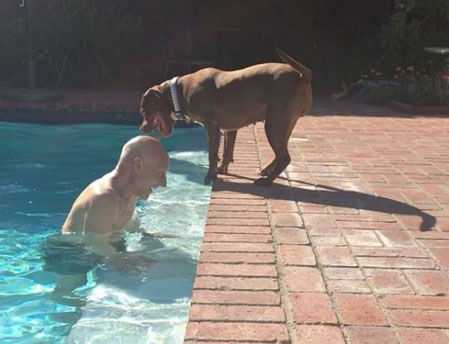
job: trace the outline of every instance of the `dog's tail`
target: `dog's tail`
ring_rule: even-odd
[[[312,81],[312,71],[288,55],[279,48],[275,47],[276,51],[279,56],[284,62],[288,64],[293,68],[303,77],[308,81]]]

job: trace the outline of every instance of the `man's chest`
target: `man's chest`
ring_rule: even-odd
[[[122,205],[116,208],[115,212],[112,216],[113,218],[113,222],[112,227],[113,231],[122,231],[127,223],[130,221],[133,215],[135,207],[135,202],[127,204],[123,205]]]

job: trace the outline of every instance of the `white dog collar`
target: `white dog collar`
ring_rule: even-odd
[[[186,118],[184,114],[182,113],[181,108],[178,92],[177,86],[178,76],[171,78],[170,85],[170,89],[172,100],[175,115],[178,121],[179,120],[185,120]]]

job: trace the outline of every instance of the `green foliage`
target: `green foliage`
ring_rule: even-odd
[[[391,100],[400,101],[406,101],[407,97],[407,86],[403,85],[383,84],[368,88],[365,93],[364,96],[366,102],[374,104],[382,104],[387,101]]]
[[[365,78],[367,76],[362,74],[362,79],[352,86],[354,90],[364,88],[363,95],[366,101],[371,103],[380,104],[390,100],[398,101],[417,106],[430,106],[449,105],[449,72],[448,68],[444,68],[440,74],[432,76],[428,75],[425,69],[416,70],[414,66],[410,66],[406,68],[398,67],[392,81],[382,80],[369,80],[371,77]]]
[[[377,50],[376,27],[380,25],[390,7],[391,0],[362,1],[358,0],[319,0],[310,2],[293,0],[207,0],[27,0],[27,4],[33,4],[33,30],[35,54],[38,58],[36,66],[38,87],[76,87],[109,83],[117,84],[125,79],[139,87],[162,76],[164,67],[159,48],[161,42],[177,50],[174,57],[179,59],[186,50],[182,45],[186,45],[186,27],[199,28],[193,47],[192,55],[202,59],[213,60],[219,68],[230,69],[240,68],[251,64],[273,60],[279,61],[274,51],[274,46],[280,46],[313,70],[315,84],[336,83],[355,75],[369,64],[368,56],[372,56]],[[0,85],[23,86],[27,84],[27,50],[25,28],[25,9],[17,7],[18,0],[0,0]],[[224,31],[209,30],[224,27]]]
[[[447,55],[433,55],[426,51],[424,47],[449,47],[449,0],[394,0],[394,11],[388,22],[380,27],[379,41],[382,47],[380,55],[372,55],[371,62],[384,70],[385,74],[384,78],[391,82],[377,83],[368,88],[364,94],[369,102],[381,103],[387,100],[395,100],[421,106],[449,105],[449,75]]]
[[[357,78],[361,71],[379,67],[388,75],[393,76],[396,66],[410,65],[423,66],[432,56],[422,49],[427,46],[449,46],[449,0],[381,0],[369,1],[351,0],[283,1],[267,0],[81,0],[27,0],[27,4],[33,4],[32,27],[35,50],[38,87],[78,87],[120,83],[126,79],[130,84],[140,87],[161,77],[165,63],[160,54],[161,42],[176,51],[173,57],[179,59],[187,50],[186,29],[193,26],[199,32],[192,46],[192,56],[215,61],[218,68],[235,69],[254,63],[277,60],[273,46],[280,46],[313,70],[315,87],[339,85],[343,81],[349,83]],[[25,10],[18,7],[16,0],[0,0],[0,85],[15,86],[26,86],[27,68],[27,50]],[[209,28],[234,28],[234,31],[214,31]],[[436,68],[428,73],[436,74]]]
[[[388,100],[397,101],[410,104],[416,106],[449,106],[449,88],[447,83],[438,84],[436,80],[430,81],[423,81],[412,84],[382,85],[369,88],[364,94],[366,102],[377,104],[381,104]]]
[[[435,46],[449,46],[449,0],[395,0],[395,10],[388,23],[381,27],[380,36],[381,41],[384,48],[384,62],[391,65],[412,64],[422,64],[429,59],[429,55],[423,49],[424,47]]]
[[[73,86],[77,87],[108,82],[118,79],[126,66],[132,63],[136,55],[151,43],[143,37],[144,32],[140,18],[136,13],[136,8],[121,0],[86,0],[82,1],[74,0],[47,0],[43,1],[28,1],[31,9],[31,23],[38,87],[67,86]],[[1,33],[1,40],[8,48],[4,50],[11,56],[13,51],[20,51],[23,61],[22,74],[27,62],[26,44],[27,38],[25,31],[25,13],[19,14],[3,24],[8,33]],[[24,77],[13,79],[12,84],[24,85]],[[7,37],[18,37],[22,39],[12,40]]]
[[[19,76],[13,74],[13,71],[24,70],[25,61],[25,54],[27,46],[26,39],[24,18],[20,14],[19,9],[16,4],[14,11],[3,12],[0,8],[0,85],[8,80],[11,82],[19,82]],[[12,80],[15,75],[16,80]]]
[[[133,55],[140,49],[136,42],[142,42],[142,24],[132,11],[123,6],[121,0],[109,1],[107,5],[99,1],[53,0],[40,8],[36,16],[40,18],[35,23],[35,31],[39,34],[35,37],[36,43],[41,52],[41,76],[47,76],[47,80],[57,85],[62,83],[72,85],[83,86],[95,83],[109,82],[118,77],[125,66],[132,61]]]

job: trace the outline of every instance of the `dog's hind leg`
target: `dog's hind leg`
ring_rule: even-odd
[[[260,172],[266,172],[266,178],[261,178],[255,181],[255,185],[265,186],[269,186],[273,181],[287,167],[291,160],[288,150],[288,141],[292,131],[296,123],[297,118],[287,123],[280,121],[275,118],[268,118],[265,124],[265,130],[268,141],[275,154],[275,159],[263,170]]]
[[[221,164],[217,171],[220,174],[227,174],[228,172],[228,168],[229,164],[233,162],[233,158],[234,148],[236,140],[237,134],[237,130],[231,130],[233,131],[228,131],[224,133],[224,146],[223,159]]]

